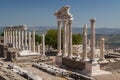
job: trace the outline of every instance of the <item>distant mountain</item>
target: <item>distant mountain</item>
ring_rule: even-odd
[[[120,34],[120,29],[118,28],[96,28],[96,33],[99,34]],[[57,29],[57,27],[53,26],[48,26],[50,27],[46,26],[39,26],[35,27],[28,27],[28,30],[33,30],[33,29],[37,31],[35,32],[41,33],[45,33],[50,29]],[[82,28],[80,27],[73,27],[72,29],[73,33],[82,33]],[[4,27],[0,27],[0,33],[3,32]],[[90,33],[90,28],[88,28],[88,33]]]

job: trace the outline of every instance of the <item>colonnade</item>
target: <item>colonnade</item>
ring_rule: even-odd
[[[70,7],[69,6],[65,6],[63,7],[59,10],[55,12],[55,15],[57,18],[58,34],[57,43],[57,48],[58,50],[57,55],[60,56],[71,58],[72,58],[72,25],[71,27],[73,19],[73,18],[70,12],[69,13]],[[61,28],[63,25],[63,54],[61,51]]]
[[[32,31],[33,33],[31,36],[31,32],[28,32],[26,28],[26,26],[15,26],[17,27],[11,26],[13,27],[6,27],[4,30],[4,45],[8,45],[9,46],[10,45],[14,48],[20,50],[28,50],[34,52],[35,52],[35,31],[34,30]],[[32,38],[30,37],[32,36]]]

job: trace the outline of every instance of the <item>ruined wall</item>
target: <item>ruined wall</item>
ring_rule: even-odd
[[[85,69],[85,63],[83,63],[79,61],[71,60],[72,59],[63,58],[62,60],[62,64],[66,66],[75,70],[81,70]]]

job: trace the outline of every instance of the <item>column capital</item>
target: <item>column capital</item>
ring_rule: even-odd
[[[91,24],[92,23],[95,23],[96,19],[97,18],[94,18],[90,19]]]

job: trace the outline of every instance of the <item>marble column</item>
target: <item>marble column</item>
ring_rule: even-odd
[[[10,42],[12,45],[12,27],[10,30]]]
[[[87,56],[87,24],[85,24],[83,30],[83,52],[82,56],[83,54],[82,59],[84,61],[88,61],[89,60]]]
[[[68,57],[71,58],[73,57],[72,50],[72,29],[71,24],[72,26],[72,20],[69,20],[68,24],[69,30],[69,40],[68,53]]]
[[[21,32],[22,31],[18,30],[18,48],[21,49]]]
[[[25,30],[25,39],[24,37],[25,41],[25,49],[28,49],[27,40],[27,30]]]
[[[17,36],[18,31],[16,29],[15,34],[15,48],[18,49],[18,34]]]
[[[95,61],[95,24],[96,18],[92,18],[94,19],[90,19],[91,27],[91,57],[90,61],[93,62]]]
[[[29,36],[28,43],[29,47],[28,45],[29,51],[31,51],[31,32],[29,32]]]
[[[42,34],[42,56],[45,56],[45,36],[46,35]]]
[[[7,37],[8,37],[7,41],[9,44],[9,29],[7,29]]]
[[[69,55],[69,23],[67,21],[66,30],[66,52],[68,58]]]
[[[105,48],[105,40],[106,39],[102,38],[100,40],[100,60],[105,60],[104,54]]]
[[[67,57],[66,48],[66,44],[67,46],[66,41],[66,33],[67,21],[65,19],[63,22],[63,57]]]
[[[57,24],[58,28],[57,39],[57,49],[58,51],[57,56],[61,56],[62,55],[61,50],[61,20],[58,19]]]
[[[40,53],[40,44],[38,44],[37,47],[37,52]]]
[[[6,30],[4,30],[4,45],[6,45]]]
[[[8,30],[6,28],[6,45],[8,42]]]
[[[24,30],[21,30],[21,49],[25,50],[24,49]]]
[[[32,35],[32,51],[35,52],[35,30],[33,30]]]
[[[12,33],[12,43],[13,41],[12,45],[13,43],[13,48],[15,48],[15,30],[13,30]]]

